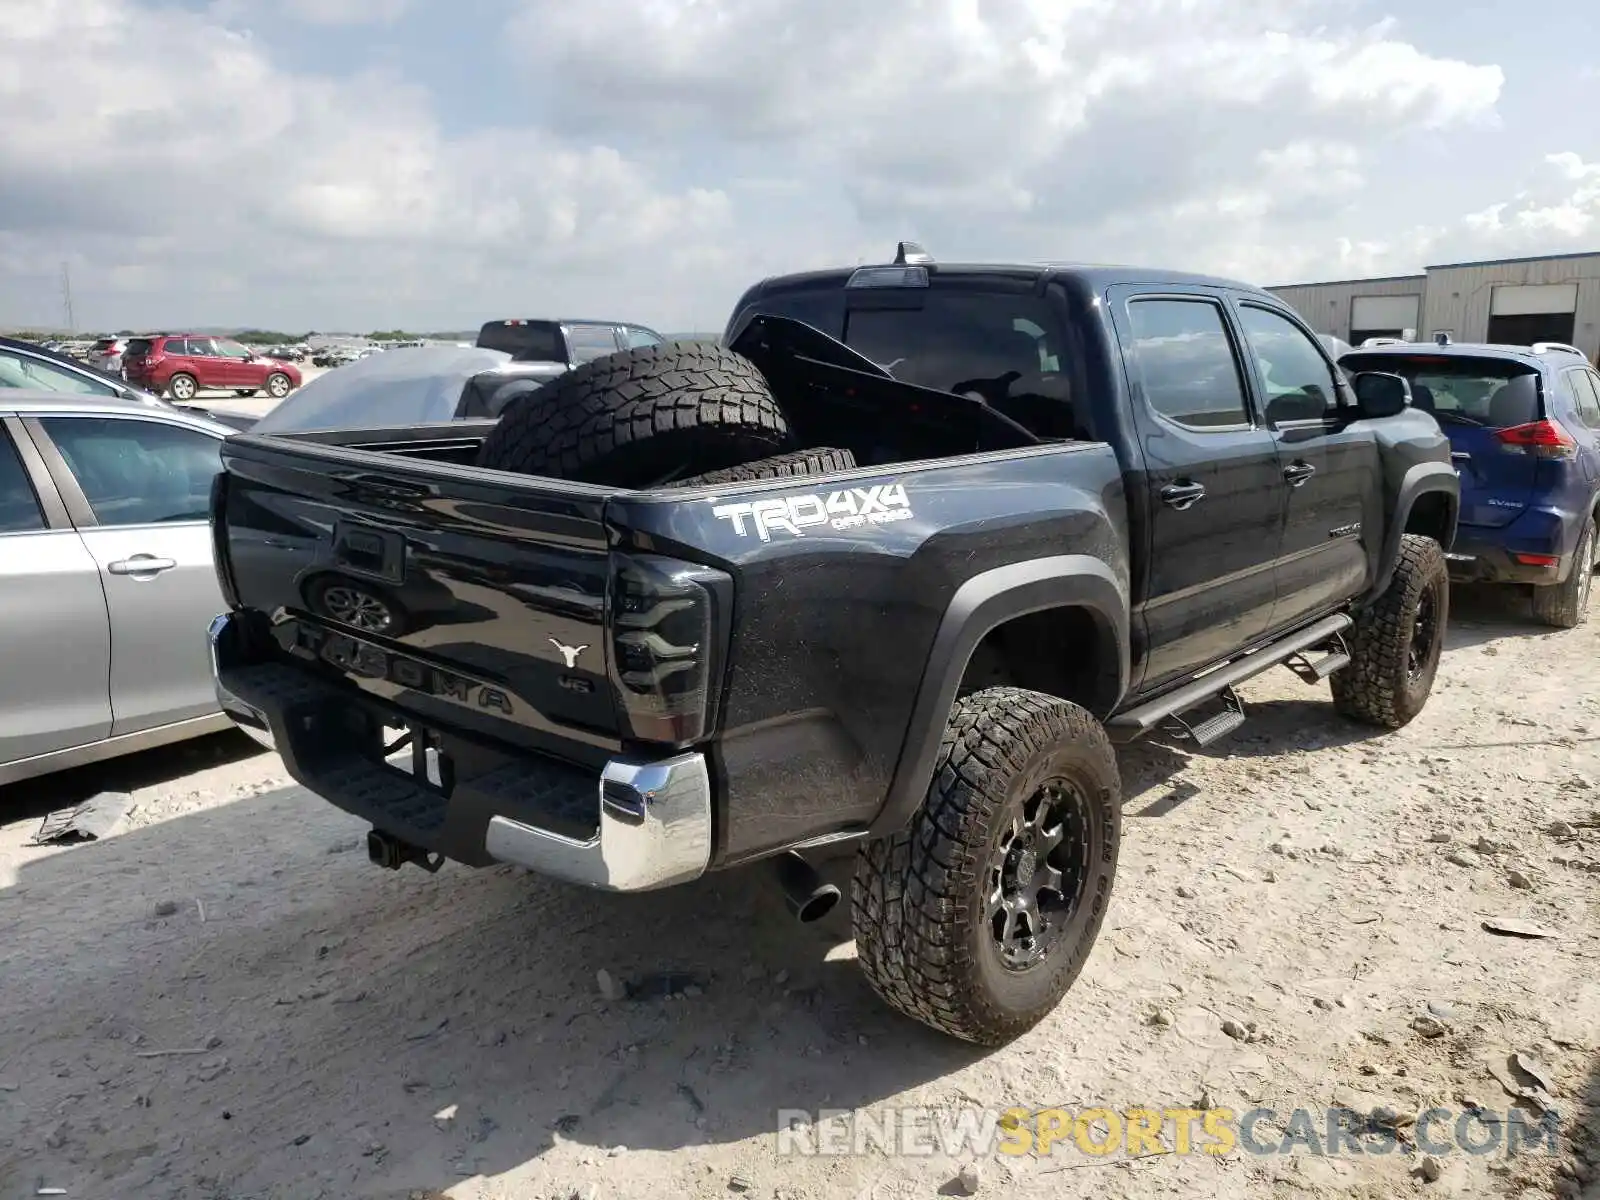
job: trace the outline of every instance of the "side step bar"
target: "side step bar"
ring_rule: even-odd
[[[1243,702],[1234,688],[1230,686],[1222,691],[1224,707],[1222,711],[1203,721],[1192,725],[1179,714],[1171,714],[1168,731],[1178,737],[1187,739],[1202,748],[1220,739],[1243,725],[1247,718]]]
[[[1337,638],[1354,624],[1346,614],[1335,614],[1313,625],[1233,661],[1154,700],[1116,715],[1105,724],[1113,743],[1127,743],[1142,737],[1170,717],[1187,711],[1278,665],[1282,665],[1309,650]],[[1348,656],[1341,648],[1308,665],[1329,674],[1348,663]],[[1242,715],[1235,717],[1231,711],[1225,714],[1227,729],[1212,732],[1212,740],[1242,723]]]
[[[1332,648],[1320,658],[1308,660],[1304,654],[1294,655],[1284,664],[1306,683],[1315,685],[1325,680],[1335,672],[1349,666],[1353,659],[1341,634],[1335,640]]]

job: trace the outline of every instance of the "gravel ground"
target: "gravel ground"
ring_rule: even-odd
[[[1050,1020],[1009,1048],[987,1054],[940,1038],[883,1010],[857,975],[843,912],[813,927],[793,925],[759,869],[734,872],[646,899],[597,895],[505,870],[383,873],[365,862],[359,823],[289,785],[280,763],[232,734],[0,792],[0,1198],[60,1187],[68,1197],[599,1197],[711,1196],[895,1198],[963,1194],[1027,1197],[1517,1197],[1576,1195],[1600,1161],[1596,1050],[1599,1046],[1600,698],[1591,684],[1600,624],[1561,634],[1537,630],[1513,601],[1458,592],[1449,650],[1430,707],[1406,731],[1381,737],[1338,720],[1320,689],[1275,671],[1245,691],[1255,718],[1233,738],[1196,755],[1156,742],[1123,753],[1128,831],[1110,917],[1084,977]],[[954,1154],[779,1157],[776,1110],[1067,1106],[1319,1109],[1331,1103],[1402,1114],[1475,1102],[1503,1113],[1512,1102],[1490,1071],[1513,1051],[1536,1058],[1563,1125],[1558,1154],[1279,1154],[1088,1156],[1069,1145],[1050,1157]],[[98,843],[44,850],[25,844],[44,811],[104,788],[133,789],[138,803],[124,832]],[[1482,922],[1510,916],[1548,928],[1549,939],[1497,937]],[[1262,1123],[1254,1139],[1277,1144],[1281,1129]]]

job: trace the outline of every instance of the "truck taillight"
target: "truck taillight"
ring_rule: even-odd
[[[732,606],[732,577],[714,569],[658,556],[615,554],[612,573],[610,603],[611,619],[610,672],[627,732],[638,740],[680,746],[701,740],[713,731]]]
[[[1578,450],[1577,442],[1558,421],[1546,418],[1533,422],[1497,430],[1494,435],[1503,447],[1511,451],[1535,457],[1561,459],[1575,458]]]

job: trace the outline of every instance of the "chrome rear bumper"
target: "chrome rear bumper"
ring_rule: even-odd
[[[223,712],[261,745],[278,750],[295,780],[331,803],[420,848],[479,865],[486,861],[518,865],[537,873],[604,890],[624,892],[650,890],[692,880],[706,871],[712,851],[712,798],[709,771],[703,754],[688,753],[657,761],[613,758],[596,777],[568,764],[531,753],[510,759],[504,768],[457,780],[447,796],[424,786],[412,777],[329,741],[317,714],[368,703],[288,664],[250,664],[234,613],[214,618],[208,633],[215,690]],[[568,833],[540,825],[540,805],[557,803],[569,815]],[[573,837],[571,808],[586,809],[593,796],[593,834]]]
[[[711,854],[711,808],[709,776],[703,754],[693,753],[654,763],[613,760],[605,766],[598,785],[599,827],[595,836],[582,842],[501,815],[490,818],[485,838],[486,851],[497,861],[520,865],[539,873],[610,891],[650,890],[692,880],[704,872]]]

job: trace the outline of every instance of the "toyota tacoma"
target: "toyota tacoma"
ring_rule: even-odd
[[[813,869],[819,856],[854,855],[851,917],[861,968],[887,1003],[946,1034],[991,1046],[1016,1037],[1054,1009],[1082,969],[1105,916],[1118,857],[1123,793],[1114,746],[1154,731],[1204,747],[1247,720],[1237,685],[1279,664],[1330,689],[1339,713],[1380,730],[1403,727],[1425,706],[1443,648],[1459,490],[1447,439],[1395,373],[1343,374],[1295,311],[1256,286],[1170,271],[1052,265],[947,265],[904,243],[893,262],[766,279],[741,297],[719,345],[669,343],[604,354],[510,404],[498,419],[401,428],[265,429],[228,438],[212,503],[217,565],[229,608],[209,630],[219,700],[240,725],[277,747],[292,775],[314,793],[371,823],[369,854],[382,865],[513,864],[595,889],[644,892],[766,858],[798,917],[818,917],[840,894]]]

